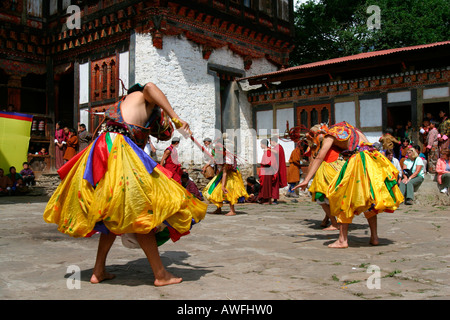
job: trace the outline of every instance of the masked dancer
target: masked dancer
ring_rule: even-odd
[[[317,155],[312,162],[304,181],[294,188],[305,189],[310,181],[322,165],[326,158],[330,156],[329,151],[334,148],[336,152],[346,153],[349,158],[328,185],[325,196],[329,201],[330,215],[336,217],[340,232],[338,240],[328,246],[334,248],[348,248],[348,227],[354,216],[364,212],[369,224],[371,232],[370,244],[375,245],[379,243],[377,232],[377,214],[384,211],[389,212],[395,211],[404,199],[397,184],[398,171],[391,162],[370,144],[364,134],[359,130],[346,122],[341,122],[331,126],[321,125],[320,130],[323,134],[323,138],[319,145],[319,149]],[[323,179],[322,175],[313,179]]]
[[[177,241],[180,237],[188,234],[192,226],[204,218],[207,207],[171,178],[171,173],[158,164],[143,150],[150,134],[165,141],[171,138],[173,130],[171,120],[178,123],[181,130],[188,131],[190,126],[176,114],[163,92],[153,82],[142,86],[138,84],[128,89],[128,94],[106,111],[101,133],[90,145],[64,165],[58,172],[62,181],[48,203],[44,213],[45,222],[57,224],[60,231],[74,237],[88,237],[97,232],[101,232],[91,283],[97,283],[115,277],[106,271],[105,267],[107,255],[117,235],[130,234],[134,236],[147,257],[155,277],[154,284],[160,286],[179,283],[182,279],[169,273],[163,265],[157,247],[168,240]]]

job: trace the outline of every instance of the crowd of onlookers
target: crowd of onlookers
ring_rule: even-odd
[[[434,119],[431,113],[427,113],[422,125],[418,128],[414,128],[409,120],[406,126],[399,125],[394,129],[390,128],[386,129],[376,146],[380,149],[399,171],[398,181],[400,189],[405,197],[405,204],[412,204],[414,199],[414,192],[417,191],[424,180],[426,173],[435,174],[438,185],[438,189],[440,192],[448,195],[450,186],[449,142],[450,134],[450,120],[444,110],[439,111],[439,119]]]
[[[0,168],[0,195],[13,195],[26,192],[28,186],[35,185],[35,178],[34,174],[32,170],[29,166],[29,162],[23,162],[23,168],[20,172],[17,172],[15,167],[11,166],[9,169],[9,173],[5,175],[4,169]]]
[[[67,162],[74,157],[77,153],[81,151],[88,146],[92,139],[92,135],[86,129],[86,125],[78,123],[78,129],[77,131],[73,128],[63,125],[62,122],[57,122],[56,127],[54,140],[55,148],[55,166],[57,170],[63,166]]]

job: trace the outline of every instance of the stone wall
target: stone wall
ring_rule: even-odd
[[[200,142],[206,137],[214,138],[215,134],[216,112],[216,96],[214,76],[208,73],[208,63],[244,71],[244,59],[225,47],[213,51],[207,60],[203,58],[202,47],[188,40],[183,36],[165,36],[162,50],[153,46],[152,37],[148,34],[136,34],[135,53],[135,81],[142,84],[153,81],[167,96],[172,106],[179,116],[189,123],[195,138]],[[202,162],[202,153],[189,139],[181,139],[179,149],[179,158],[183,166],[192,170],[201,168]],[[240,128],[244,130],[254,127],[252,121],[252,110],[244,88],[239,86]],[[245,76],[255,75],[278,70],[275,66],[266,59],[258,59],[253,61],[250,69],[245,71]],[[157,150],[157,158],[160,159],[165,149],[170,145],[170,141],[160,142],[153,138],[151,139]],[[242,166],[243,171],[252,172],[253,167],[250,163],[253,158],[251,153],[245,153],[248,159]],[[240,146],[245,150],[254,150],[251,142],[246,141],[244,146]],[[176,131],[175,135],[180,136]]]

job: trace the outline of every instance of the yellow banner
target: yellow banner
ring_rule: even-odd
[[[30,138],[30,132],[32,120],[32,116],[30,115],[12,112],[0,112],[0,167],[5,171],[5,175],[9,173],[9,168],[12,166],[16,167],[17,172],[21,172],[23,162],[27,161],[27,156]]]

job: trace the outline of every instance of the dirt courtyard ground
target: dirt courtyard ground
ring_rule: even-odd
[[[286,199],[278,205],[237,204],[238,215],[231,217],[208,214],[204,220],[193,227],[191,234],[174,243],[169,242],[160,247],[160,254],[168,270],[184,279],[181,284],[159,288],[153,286],[153,275],[142,250],[125,248],[118,237],[108,257],[107,270],[115,274],[115,279],[95,285],[89,282],[96,255],[98,236],[87,239],[75,239],[57,232],[56,225],[45,224],[42,216],[48,197],[0,197],[0,299],[94,300],[98,299],[117,300],[150,299],[155,300],[360,300],[449,299],[450,293],[450,211],[448,206],[403,205],[394,213],[381,213],[378,218],[380,246],[369,245],[369,229],[365,217],[356,217],[349,230],[349,249],[331,249],[326,246],[337,238],[338,232],[323,231],[320,225],[323,215],[321,207],[302,196],[296,204]],[[79,287],[70,289],[73,276],[79,276]],[[216,208],[210,204],[208,213]]]

